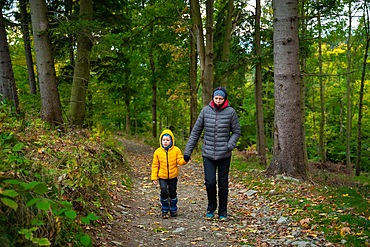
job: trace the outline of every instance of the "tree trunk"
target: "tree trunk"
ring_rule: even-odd
[[[18,106],[18,97],[17,92],[12,65],[10,53],[8,44],[6,32],[3,16],[2,7],[3,9],[3,4],[0,4],[0,101],[6,99],[12,102],[17,111],[19,111]]]
[[[205,62],[204,79],[202,87],[203,103],[204,106],[208,105],[208,103],[212,100],[213,84],[213,18],[214,20],[213,15],[214,10],[213,3],[214,5],[214,0],[207,0],[206,3],[206,39],[205,58]]]
[[[190,32],[190,38],[189,36],[190,41],[189,68],[189,74],[190,96],[190,126],[189,131],[190,129],[189,135],[196,121],[198,113],[197,94],[197,62],[196,41],[196,37],[195,33],[196,29],[195,25],[191,27]],[[193,19],[193,11],[191,11],[191,19]],[[190,4],[192,4],[192,1],[190,1]]]
[[[307,179],[307,169],[305,165],[303,141],[303,126],[301,114],[302,107],[301,94],[301,84],[299,63],[298,16],[298,0],[273,0],[274,16],[274,36],[273,40],[274,46],[274,78],[275,84],[274,88],[275,102],[274,137],[273,158],[267,170],[267,175],[285,174],[300,179]]]
[[[133,108],[134,112],[134,126],[135,130],[134,131],[136,137],[138,134],[138,120],[137,111],[135,106],[135,104]]]
[[[359,94],[358,113],[358,123],[357,130],[358,128],[357,147],[357,154],[356,167],[355,171],[356,176],[360,176],[361,167],[362,145],[362,132],[363,102],[364,88],[366,72],[367,61],[370,43],[370,21],[369,16],[367,11],[365,11],[364,16],[364,21],[366,37],[366,42],[365,47],[364,58],[362,68],[361,82]],[[365,0],[364,3],[364,9],[367,9],[367,0]]]
[[[228,3],[228,9],[226,21],[225,35],[224,39],[222,57],[222,63],[226,65],[229,61],[230,47],[232,31],[232,21],[234,10],[234,0],[229,0]],[[226,89],[228,82],[228,76],[230,72],[226,71],[221,75],[221,85],[225,87]]]
[[[351,112],[352,114],[351,100],[351,43],[351,37],[352,27],[351,29],[352,21],[351,4],[351,0],[349,0],[349,26],[347,44],[347,90],[346,94],[347,104],[347,109],[346,130],[346,163],[347,167],[351,167],[350,150],[351,130],[352,123],[352,119]]]
[[[302,125],[303,131],[303,141],[304,155],[304,159],[306,163],[305,166],[308,167],[308,155],[307,151],[306,132],[306,128],[304,123],[306,122],[305,112],[306,102],[306,98],[305,94],[306,90],[306,77],[302,77],[301,84],[301,96],[302,102],[301,107],[301,114],[303,126]],[[302,38],[304,39],[306,35],[305,34],[307,26],[306,24],[305,11],[305,0],[301,0],[301,11],[302,29],[301,27]],[[305,71],[306,69],[306,65],[307,53],[306,53],[302,55],[301,64],[301,71]]]
[[[205,60],[205,49],[204,38],[202,20],[200,7],[199,0],[190,0],[191,14],[192,19],[195,27],[195,32],[196,44],[197,52],[199,57],[200,69],[200,85],[203,85],[204,80]],[[201,98],[204,99],[204,97]],[[204,106],[204,101],[203,104]]]
[[[36,83],[35,76],[34,67],[31,48],[30,42],[29,23],[27,16],[27,1],[25,0],[20,0],[19,5],[20,3],[20,9],[22,25],[22,29],[24,45],[26,60],[27,66],[30,91],[31,94],[36,94]]]
[[[69,57],[70,63],[72,66],[75,62],[74,50],[75,42],[75,36],[73,35],[68,35],[69,45]],[[73,0],[65,0],[64,3],[65,15],[67,16],[71,16],[73,13]]]
[[[157,113],[156,111],[157,107],[156,101],[157,103],[157,83],[155,73],[155,66],[154,59],[152,51],[150,51],[149,54],[150,63],[150,67],[152,72],[152,113],[152,134],[153,138],[157,138]]]
[[[200,63],[201,77],[203,77],[205,65],[205,51],[204,38],[201,13],[200,7],[199,0],[190,0],[191,12],[192,19],[195,27],[197,50],[199,57]]]
[[[197,51],[199,56],[200,66],[200,83],[202,86],[202,94],[203,106],[208,104],[212,98],[213,84],[213,4],[214,0],[207,0],[206,7],[206,46],[204,43],[204,38],[202,21],[199,0],[191,0],[191,8],[193,20],[194,24],[196,28]]]
[[[322,31],[321,22],[321,16],[319,12],[318,19],[318,27],[319,31],[318,36],[318,53],[319,71],[320,77],[319,75],[320,95],[320,111],[321,115],[320,120],[319,141],[319,155],[321,162],[326,162],[325,138],[325,128],[326,116],[324,89],[323,78],[321,75],[323,74],[322,57],[322,44],[321,29]]]
[[[126,115],[126,119],[125,123],[126,121],[125,130],[127,135],[129,135],[131,132],[130,126],[131,126],[130,109],[130,95],[127,93],[125,97],[125,101]]]
[[[32,21],[34,42],[35,46],[37,70],[38,71],[39,83],[42,106],[41,116],[43,120],[48,122],[53,125],[58,125],[63,123],[60,100],[57,85],[57,79],[55,71],[51,42],[48,36],[48,31],[49,25],[47,17],[47,8],[45,0],[30,0],[31,19]]]
[[[77,38],[77,48],[73,80],[70,99],[70,105],[69,120],[72,125],[82,126],[84,122],[86,101],[86,91],[90,74],[90,54],[92,46],[91,36],[88,25],[80,31]],[[92,19],[92,0],[80,0],[80,20],[84,21],[87,25]]]
[[[258,155],[260,159],[261,164],[265,167],[267,166],[266,155],[265,135],[264,130],[263,100],[262,79],[261,44],[260,45],[261,40],[260,25],[261,9],[260,0],[256,0],[256,11],[255,34],[255,51],[257,59],[256,67],[255,72],[255,96],[256,112],[257,134],[257,149]]]

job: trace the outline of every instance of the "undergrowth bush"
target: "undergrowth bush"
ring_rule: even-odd
[[[0,246],[93,246],[93,240],[86,230],[87,226],[103,224],[113,217],[109,213],[111,205],[111,197],[116,186],[120,186],[128,189],[131,184],[128,174],[128,167],[117,142],[110,138],[108,134],[97,127],[93,132],[81,129],[75,130],[66,126],[61,126],[57,129],[52,128],[40,120],[25,119],[18,116],[7,104],[0,104],[0,117],[1,121],[0,130],[0,197]]]

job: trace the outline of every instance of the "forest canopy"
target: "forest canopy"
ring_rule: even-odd
[[[205,36],[212,34],[212,49],[205,44],[205,61],[200,50],[201,45],[193,40],[199,31],[193,1],[133,1],[29,1],[2,1],[2,24],[6,31],[3,35],[7,41],[12,71],[17,94],[18,108],[23,114],[48,118],[47,107],[55,113],[53,123],[69,123],[87,127],[100,126],[112,130],[122,130],[131,135],[141,134],[155,137],[162,128],[172,128],[182,140],[186,140],[196,115],[212,96],[209,89],[221,85],[227,87],[230,102],[239,115],[242,131],[238,146],[239,150],[259,149],[258,142],[260,133],[256,127],[258,117],[263,119],[264,142],[268,154],[272,153],[275,109],[274,87],[273,6],[271,1],[265,1],[257,8],[255,2],[241,1],[214,1],[212,12],[207,11],[209,1],[199,1],[200,24],[206,26],[202,31]],[[369,152],[368,101],[368,75],[369,17],[366,1],[323,1],[299,2],[299,51],[307,158],[312,161],[348,162],[349,157],[355,164],[357,159],[361,170],[370,170]],[[47,30],[35,30],[37,18],[30,18],[42,9],[31,5],[45,3],[48,26]],[[38,37],[47,34],[44,38],[50,40],[52,59],[36,54],[47,50],[42,42],[37,49]],[[256,87],[259,76],[261,83],[261,97],[262,111],[257,108]],[[43,63],[35,62],[39,57],[53,68],[55,72],[39,71]],[[207,78],[207,56],[212,51],[212,76]],[[42,88],[55,80],[57,94],[52,94],[53,88]],[[42,78],[41,73],[48,75],[55,73],[55,78]],[[190,58],[195,55],[198,62],[194,65]],[[3,97],[15,100],[3,90]],[[51,97],[47,105],[41,100]],[[258,50],[256,40],[257,29],[259,38]],[[213,29],[206,29],[209,20]],[[261,16],[257,23],[256,15],[259,11]],[[7,84],[2,82],[3,89],[8,88]],[[212,13],[212,20],[206,18]],[[4,56],[1,61],[9,61]],[[206,42],[211,37],[204,37]]]

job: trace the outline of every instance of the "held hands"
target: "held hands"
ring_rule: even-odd
[[[188,155],[184,155],[184,160],[187,162],[189,162],[190,158],[190,156]]]

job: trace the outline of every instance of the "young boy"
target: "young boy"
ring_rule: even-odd
[[[187,163],[184,159],[181,151],[175,144],[175,139],[173,134],[171,130],[165,129],[161,134],[159,139],[160,147],[154,152],[152,164],[151,180],[152,180],[154,185],[158,184],[159,180],[160,190],[160,200],[162,207],[162,218],[168,218],[168,212],[170,211],[171,217],[177,217],[177,204],[178,200],[177,195],[178,167],[180,165],[184,165]]]

